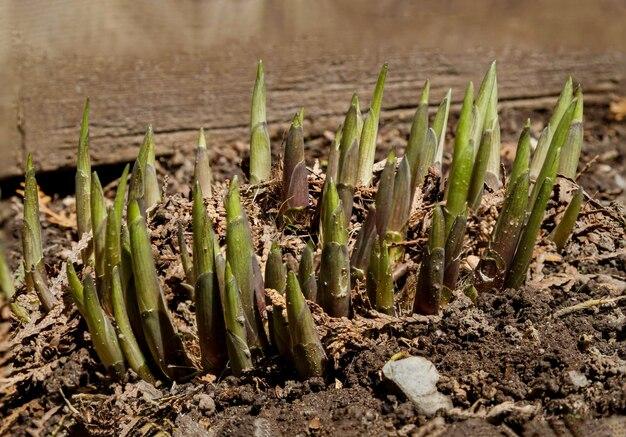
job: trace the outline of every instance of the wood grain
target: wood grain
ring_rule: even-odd
[[[611,93],[619,93],[623,78],[624,53],[607,43],[606,48],[576,46],[568,51],[536,46],[551,39],[533,35],[531,45],[512,50],[507,42],[512,35],[527,33],[500,25],[482,35],[494,40],[500,34],[504,43],[481,49],[441,38],[444,49],[435,48],[438,33],[458,23],[460,12],[447,19],[441,5],[432,8],[443,17],[437,26],[424,19],[414,5],[405,9],[409,18],[398,12],[404,6],[393,0],[352,16],[345,2],[333,9],[326,0],[308,9],[281,6],[276,2],[183,2],[175,8],[170,1],[156,2],[170,7],[151,8],[140,2],[127,12],[119,1],[110,1],[108,9],[95,2],[65,2],[76,7],[78,16],[51,4],[49,13],[58,14],[60,22],[45,29],[37,27],[46,17],[45,8],[36,14],[28,14],[36,5],[27,2],[16,7],[8,17],[34,29],[27,45],[22,39],[5,57],[13,60],[7,98],[0,100],[2,120],[0,178],[20,174],[25,153],[32,153],[38,166],[45,171],[74,166],[80,112],[85,96],[90,96],[92,104],[91,130],[93,162],[99,164],[133,160],[147,123],[152,123],[157,135],[157,153],[164,154],[193,148],[198,127],[206,128],[214,149],[214,158],[240,159],[243,143],[247,142],[250,98],[257,58],[265,60],[268,89],[268,119],[274,133],[283,130],[296,110],[304,105],[309,133],[316,134],[335,127],[347,107],[351,93],[357,90],[366,109],[379,67],[386,60],[390,67],[384,99],[382,119],[404,111],[413,111],[424,79],[431,79],[431,101],[436,102],[449,86],[457,103],[468,79],[478,82],[491,60],[497,58],[501,101],[505,104],[551,105],[568,73],[582,84],[586,93],[606,101]],[[481,8],[465,15],[472,27],[468,35],[469,41],[483,41],[478,33],[480,13],[507,16],[507,9],[499,5],[496,11]],[[393,17],[372,21],[377,15],[384,15],[384,5],[397,12]],[[429,23],[420,29],[411,26],[410,16]],[[588,8],[569,13],[573,23],[579,15],[596,9]],[[604,39],[620,34],[621,29],[598,34]],[[543,24],[532,21],[535,29]]]

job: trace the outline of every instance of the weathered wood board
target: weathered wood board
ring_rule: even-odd
[[[24,156],[31,152],[42,171],[74,166],[79,121],[84,98],[89,95],[92,103],[91,132],[93,161],[97,164],[133,160],[147,123],[152,123],[157,134],[157,152],[164,155],[178,149],[192,149],[199,126],[207,129],[213,143],[229,149],[235,141],[247,141],[250,98],[257,58],[265,60],[268,89],[268,118],[273,129],[283,129],[299,106],[304,106],[309,130],[333,129],[346,109],[353,90],[358,92],[366,109],[380,64],[387,60],[390,66],[383,106],[383,118],[398,111],[413,111],[424,79],[430,78],[433,105],[451,87],[454,101],[460,101],[467,80],[479,81],[492,58],[498,60],[500,98],[504,105],[523,101],[541,106],[557,95],[568,72],[583,85],[586,94],[601,100],[621,91],[625,57],[611,39],[625,35],[622,25],[614,27],[625,8],[618,2],[607,2],[616,8],[613,12],[599,11],[587,2],[573,12],[569,6],[560,19],[567,25],[583,24],[594,34],[586,45],[574,28],[556,27],[553,36],[535,34],[551,24],[525,15],[514,21],[509,14],[524,10],[501,1],[459,12],[459,2],[418,2],[422,7],[393,0],[373,3],[353,14],[348,2],[307,3],[266,1],[256,2],[140,2],[125,8],[122,2],[69,2],[50,4],[14,3],[4,19],[19,24],[18,38],[0,52],[8,67],[0,107],[1,124],[0,149],[0,178],[20,174]],[[479,33],[481,18],[485,22],[503,16],[499,24]],[[467,39],[448,35],[463,22],[466,26]],[[556,50],[553,37],[572,36],[562,41],[569,49]],[[556,14],[560,10],[548,3],[521,1],[526,5],[543,5]],[[424,5],[432,7],[431,15],[424,16]],[[515,37],[521,42],[515,50],[510,48]],[[602,26],[593,20],[611,18]]]

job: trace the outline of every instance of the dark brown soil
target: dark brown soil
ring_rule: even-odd
[[[585,204],[572,238],[561,254],[544,238],[537,248],[527,285],[519,290],[481,294],[475,303],[460,294],[437,317],[402,315],[398,318],[384,316],[361,306],[353,320],[330,319],[314,306],[320,335],[332,363],[328,377],[299,381],[290,365],[274,357],[265,357],[252,373],[243,377],[203,375],[188,383],[155,388],[130,376],[127,382],[111,382],[98,363],[83,322],[71,305],[63,306],[21,328],[9,319],[8,308],[3,308],[0,329],[0,434],[157,435],[160,431],[177,435],[461,435],[625,435],[626,413],[626,225],[623,203],[626,126],[613,121],[606,107],[587,108],[586,140],[580,181],[591,197]],[[198,357],[193,303],[184,287],[176,240],[176,221],[189,222],[188,182],[191,166],[189,157],[175,156],[163,161],[168,166],[170,195],[154,215],[151,225],[156,257],[170,308],[190,354]],[[400,352],[429,358],[440,372],[439,390],[452,398],[454,408],[431,419],[419,415],[412,403],[391,390],[381,378],[381,367],[394,355]],[[276,216],[275,185],[270,184],[263,191],[242,193],[253,225],[255,242],[263,263],[272,239],[280,235],[290,254],[296,255],[309,232],[305,226],[280,234],[271,218]],[[47,261],[52,278],[75,249],[72,216],[73,198],[42,199]],[[463,270],[465,277],[485,244],[501,193],[487,194],[477,215],[471,220]],[[424,236],[424,222],[434,195],[427,191],[424,206],[414,213],[408,238],[406,271],[397,282],[400,287],[413,282]],[[508,163],[524,118],[544,119],[547,114],[513,109],[502,111],[504,162]],[[16,198],[2,202],[2,224],[14,264],[18,258],[18,227],[22,208]],[[385,146],[405,146],[407,121],[386,122],[381,131]],[[544,237],[553,228],[555,215],[564,209],[570,186],[563,180],[553,198],[544,225]],[[208,204],[219,233],[223,235],[224,214],[219,194]],[[309,157],[323,157],[328,138],[308,138]],[[360,191],[352,226],[356,230],[371,192]],[[566,313],[564,309],[594,299],[615,299],[610,303]],[[233,172],[234,159],[221,161],[217,173],[226,177]],[[314,171],[310,179],[314,200],[319,196],[320,176]],[[37,316],[35,298],[21,295],[19,300]],[[52,284],[56,294],[63,295],[63,274]],[[353,298],[360,300],[358,287]]]

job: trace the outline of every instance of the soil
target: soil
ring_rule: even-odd
[[[50,314],[40,317],[35,297],[21,294],[18,300],[33,313],[33,322],[20,327],[3,307],[0,332],[0,435],[58,434],[63,435],[278,435],[626,435],[626,255],[624,191],[626,125],[615,121],[605,105],[586,108],[585,141],[579,181],[588,195],[571,239],[560,254],[546,238],[571,194],[572,183],[561,180],[549,206],[540,243],[536,248],[527,283],[522,289],[480,294],[474,302],[460,293],[438,316],[418,316],[401,312],[399,317],[384,316],[368,308],[359,285],[352,292],[357,309],[352,320],[328,318],[315,304],[311,304],[322,341],[332,363],[326,377],[301,381],[289,364],[275,357],[264,357],[248,375],[201,375],[189,383],[154,387],[129,374],[126,382],[112,381],[98,362],[83,321],[71,304],[59,305]],[[161,159],[167,195],[150,220],[154,250],[169,308],[191,356],[199,359],[193,302],[183,283],[184,277],[175,236],[178,221],[189,227],[190,209],[188,186],[192,168],[192,158],[176,155]],[[432,361],[441,376],[437,389],[451,398],[454,408],[429,419],[419,414],[415,406],[387,385],[380,374],[384,364],[397,353],[423,356]],[[73,198],[53,194],[62,190],[42,185],[42,214],[46,244],[45,257],[56,295],[64,296],[65,281],[62,264],[76,255]],[[242,196],[252,224],[255,244],[263,264],[273,238],[281,238],[289,255],[297,256],[311,230],[307,223],[280,232],[275,223],[278,183],[272,182],[258,190],[243,189]],[[412,215],[406,246],[407,258],[397,273],[398,304],[401,309],[415,278],[431,210],[440,185],[436,174],[430,174],[422,200]],[[485,194],[481,208],[470,220],[461,278],[466,279],[487,241],[503,193],[498,191]],[[518,134],[526,118],[545,121],[548,112],[508,108],[502,111],[503,163],[510,164]],[[13,265],[18,265],[21,206],[18,196],[2,202],[2,225]],[[313,212],[323,179],[315,158],[323,159],[330,140],[330,134],[306,140],[312,170],[310,180]],[[380,127],[383,149],[404,146],[408,135],[408,120],[391,120]],[[226,184],[218,181],[208,206],[219,235],[224,235],[224,213],[221,200]],[[223,159],[215,159],[215,171],[220,181],[236,172],[237,153],[244,148],[225,151]],[[358,191],[351,231],[354,235],[372,198],[372,189]],[[572,306],[594,299],[608,299],[610,303],[577,310]],[[282,133],[274,132],[274,143],[280,144]],[[532,127],[538,134],[541,122]]]

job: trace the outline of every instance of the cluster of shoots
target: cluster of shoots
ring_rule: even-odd
[[[263,270],[255,252],[250,223],[240,195],[240,179],[232,178],[224,199],[226,230],[221,247],[205,202],[215,196],[205,133],[200,131],[196,152],[192,196],[192,246],[188,250],[183,226],[179,224],[178,241],[185,282],[193,292],[202,369],[195,367],[169,313],[155,264],[148,226],[152,212],[162,199],[156,170],[154,132],[149,127],[130,176],[128,166],[123,170],[112,205],[108,206],[97,173],[91,171],[89,156],[89,103],[85,105],[80,133],[76,179],[77,226],[79,237],[89,234],[91,243],[82,252],[82,263],[67,263],[68,292],[88,327],[94,347],[103,365],[121,379],[128,367],[148,382],[186,380],[201,371],[220,374],[226,369],[237,375],[251,370],[261,356],[279,355],[302,377],[323,376],[328,361],[312,316],[319,306],[328,316],[351,318],[360,309],[353,306],[353,290],[366,289],[363,306],[387,315],[400,316],[395,270],[402,263],[415,265],[417,281],[406,281],[414,313],[434,315],[453,298],[460,281],[467,221],[480,213],[481,200],[486,190],[504,192],[504,199],[488,245],[475,270],[460,287],[468,294],[523,285],[556,177],[574,178],[582,144],[583,93],[568,79],[551,118],[532,153],[529,121],[522,131],[509,178],[501,177],[496,63],[491,64],[476,94],[470,82],[463,98],[445,190],[445,200],[427,208],[428,241],[420,247],[418,259],[411,259],[406,250],[409,222],[429,178],[440,178],[452,91],[447,92],[430,120],[429,83],[424,83],[405,152],[390,150],[380,173],[374,173],[378,128],[388,65],[382,67],[372,95],[369,111],[363,118],[356,93],[330,147],[325,180],[310,234],[295,262],[286,262],[278,239],[272,246]],[[304,110],[295,113],[284,143],[278,224],[298,226],[302,215],[312,211],[305,155]],[[26,289],[38,295],[44,312],[59,304],[50,290],[44,263],[34,167],[30,158],[27,163],[24,202],[23,248]],[[260,61],[252,96],[249,181],[252,186],[269,182],[273,174],[266,116],[266,92],[263,67]],[[572,231],[584,196],[578,189],[550,238],[562,249]],[[377,186],[373,200],[364,199],[368,211],[353,243],[349,236],[354,227],[353,204],[357,188]],[[14,302],[13,278],[0,251],[0,285],[18,319],[28,321],[28,314]]]

